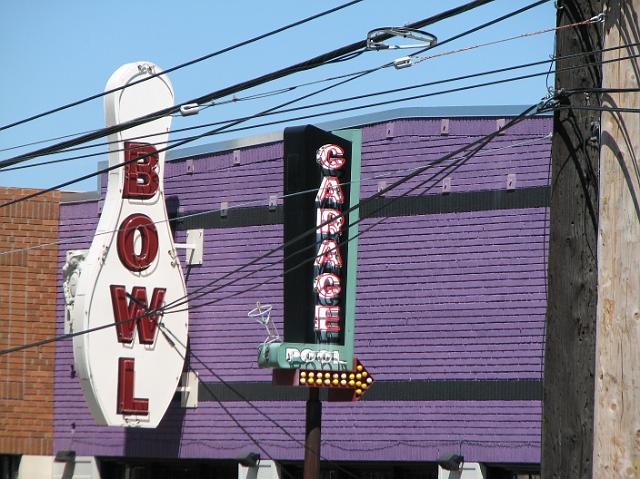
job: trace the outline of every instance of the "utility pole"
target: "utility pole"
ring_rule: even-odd
[[[596,346],[594,460],[593,477],[620,478],[640,477],[640,185],[638,157],[640,150],[640,121],[638,113],[604,112],[602,116],[602,134],[600,164],[600,217],[598,241],[598,314]],[[617,47],[640,41],[638,18],[640,11],[640,0],[611,0],[607,4],[604,47]],[[640,88],[640,66],[637,58],[603,64],[603,89]],[[640,108],[640,92],[611,92],[602,94],[602,106],[607,107]],[[638,54],[640,49],[636,46],[605,52],[604,61]]]
[[[319,397],[319,388],[313,387],[309,389],[309,395],[306,406],[306,430],[305,443],[304,466],[303,475],[304,479],[319,479],[320,475],[321,439],[321,426],[322,404]]]
[[[560,109],[555,112],[552,151],[551,200],[548,277],[548,294],[543,401],[542,476],[546,479],[591,478],[592,464],[597,263],[596,256],[598,213],[598,150],[597,137],[599,113],[594,111]],[[588,24],[559,30],[556,37],[557,70],[572,67],[580,68],[556,73],[556,90],[601,87],[600,54],[593,51],[601,49],[600,24]],[[557,2],[557,27],[590,19],[603,11],[599,0],[564,0]],[[572,95],[569,99],[573,106],[597,106],[597,95]],[[586,54],[566,59],[561,57],[574,54]]]

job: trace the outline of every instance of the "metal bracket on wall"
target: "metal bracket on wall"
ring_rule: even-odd
[[[379,180],[377,184],[377,193],[380,193],[387,188],[387,185],[386,180]]]
[[[220,216],[223,218],[227,217],[228,215],[229,204],[228,201],[222,201],[220,205]]]
[[[507,175],[506,188],[507,190],[511,191],[516,189],[516,185],[517,179],[516,173],[511,173]]]
[[[269,211],[275,211],[277,208],[277,202],[278,196],[276,195],[269,195],[268,204]]]
[[[443,179],[442,188],[442,193],[445,194],[446,194],[450,193],[451,189],[451,178],[449,177],[447,177]]]
[[[596,121],[591,122],[590,127],[591,125],[591,135],[588,141],[595,144],[599,144],[600,140],[601,132],[601,126],[599,120],[594,120]]]
[[[241,150],[235,150],[233,151],[232,162],[232,166],[240,166],[241,162]]]
[[[444,136],[447,136],[449,133],[449,119],[442,119],[441,121],[440,130],[440,134]]]
[[[192,229],[187,231],[187,243],[177,243],[174,245],[176,249],[187,249],[186,258],[186,265],[203,265],[203,247],[204,229]]]
[[[177,390],[181,395],[181,408],[198,408],[198,400],[199,378],[195,371],[190,371],[188,372],[183,372],[182,375],[180,385]]]
[[[393,122],[389,122],[386,126],[386,138],[389,139],[394,138],[394,124]]]
[[[74,250],[66,252],[66,262],[62,269],[63,275],[63,289],[65,300],[64,334],[68,334],[73,331],[73,327],[71,317],[71,312],[74,306],[77,284],[81,272],[80,267],[87,255],[89,250]]]
[[[496,131],[500,130],[505,127],[506,121],[504,118],[501,118],[496,120]],[[502,131],[498,134],[500,135],[504,135],[506,131]]]
[[[187,174],[192,175],[195,171],[195,167],[194,160],[192,159],[187,159],[186,162],[186,170]]]

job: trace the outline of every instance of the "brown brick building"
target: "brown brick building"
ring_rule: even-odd
[[[60,273],[57,267],[57,251],[60,192],[52,192],[41,196],[0,209],[0,349],[5,349],[55,336],[56,283]],[[18,455],[51,456],[53,452],[53,409],[54,343],[0,356],[0,471],[17,467]],[[26,195],[36,190],[15,188],[0,188],[0,204]]]

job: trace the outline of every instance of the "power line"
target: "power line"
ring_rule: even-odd
[[[353,111],[396,103],[438,95],[463,91],[487,86],[491,86],[548,75],[550,71],[541,72],[488,82],[430,93],[397,99],[374,103],[353,107],[307,115],[263,123],[251,126],[236,128],[227,130],[226,132],[238,132],[260,127],[269,126],[328,115]],[[620,61],[632,58],[640,57],[640,53],[629,57],[625,57],[621,59],[609,60],[602,62],[593,62],[572,67],[568,67],[551,71],[551,73],[555,73],[563,71],[569,71],[581,68],[587,65],[602,64],[611,62]],[[332,103],[325,101],[325,105]],[[339,101],[335,99],[333,102]],[[318,104],[313,105],[318,107]]]
[[[126,122],[115,125],[43,148],[31,153],[16,156],[0,162],[0,169],[5,167],[10,166],[42,154],[58,151],[126,130],[148,122],[159,117],[178,112],[181,106],[193,104],[203,104],[289,75],[298,72],[312,69],[343,55],[364,48],[367,40],[362,40],[310,59],[259,77],[209,93],[200,97],[160,110]],[[421,28],[431,24],[460,14],[496,0],[475,0],[468,3],[407,25],[410,28]],[[355,78],[371,73],[385,67],[381,66],[370,70],[366,70]],[[388,34],[383,34],[378,37],[379,42],[392,37]]]
[[[321,80],[312,81],[292,86],[247,96],[243,97],[232,96],[229,100],[222,101],[211,102],[202,106],[199,111],[215,106],[253,100],[282,94],[293,90],[302,87],[348,77],[358,73],[358,72],[351,74],[347,74],[331,77]],[[99,129],[92,129],[45,139],[38,140],[4,148],[0,148],[0,152],[8,151],[22,148],[28,146],[45,143],[81,135],[87,133],[99,131]],[[93,148],[114,143],[118,143],[118,141],[106,141],[108,142],[96,143],[82,146],[67,148],[63,151],[68,152]],[[165,133],[158,133],[132,138],[130,139],[147,138],[145,137],[157,136]],[[34,157],[56,154],[55,152],[39,155],[34,155]],[[171,114],[175,117],[182,117],[182,114]],[[9,168],[4,170],[11,170]]]
[[[196,288],[187,295],[182,303],[177,300],[164,306],[165,310],[185,304],[187,297],[192,300],[195,293],[195,300],[211,292],[200,293],[205,289],[235,273],[239,272],[258,263],[258,262],[287,247],[296,243],[310,234],[315,234],[317,229],[327,225],[338,219],[347,217],[352,212],[373,201],[378,198],[382,198],[389,192],[424,172],[428,169],[449,159],[459,154],[468,149],[476,146],[484,141],[493,139],[501,133],[526,117],[529,113],[535,109],[541,110],[537,104],[528,108],[495,132],[485,136],[451,152],[443,156],[429,164],[419,168],[406,175],[369,197],[352,206],[331,219],[300,234],[285,243],[266,252],[246,264],[238,269],[227,273],[206,284]],[[390,204],[406,194],[404,194],[389,200],[386,204]]]
[[[460,76],[433,82],[430,84],[432,85],[497,73],[505,72],[549,63],[553,63],[559,60],[566,60],[594,54],[623,49],[627,49],[640,46],[640,42],[625,44],[587,52],[581,52],[563,56],[552,56],[551,59],[533,62],[467,75]],[[365,71],[364,70],[291,86],[263,93],[265,95],[276,92],[289,91],[306,86],[340,79],[356,75]],[[14,146],[0,150],[0,152],[55,140],[80,135],[89,131],[85,131],[23,144]],[[220,121],[183,128],[175,129],[171,133],[187,131],[213,126],[225,123],[227,121]],[[70,148],[64,150],[68,152],[108,145],[115,142],[105,142]],[[631,55],[626,57],[600,62],[591,62],[586,65],[592,65],[600,63],[608,63],[614,61],[621,61],[638,57],[638,55]],[[586,90],[582,89],[566,91],[567,94],[580,93],[598,92],[602,93],[601,89],[597,91],[593,89]],[[160,133],[131,138],[134,139],[140,139],[147,138],[159,135]],[[237,98],[236,101],[243,101],[250,98],[250,97]],[[578,66],[559,70],[563,71],[574,68],[581,68]],[[556,72],[556,70],[548,70],[547,75]],[[437,44],[441,47],[447,40]],[[610,88],[607,92],[611,93]],[[230,103],[235,100],[229,100]]]
[[[2,172],[14,171],[32,168],[34,167],[45,166],[63,163],[76,160],[89,158],[106,155],[107,153],[123,152],[139,148],[139,146],[133,146],[129,148],[125,147],[113,150],[102,151],[69,157],[55,159],[53,160],[47,160],[29,164],[9,167],[3,169]],[[146,144],[157,146],[155,145],[173,143],[187,139],[196,139],[195,135],[190,137],[185,137],[159,142],[151,142]],[[89,145],[91,146],[80,147],[80,149],[88,149],[97,147],[101,145]],[[109,144],[123,143],[120,141],[109,142]],[[160,136],[159,135],[144,135],[147,136]],[[130,140],[136,139],[135,137]]]
[[[279,110],[283,107],[325,91],[335,87],[360,78],[386,67],[389,64],[385,64],[378,67],[363,71],[360,75],[353,76],[327,87],[289,101],[268,109],[254,116],[257,117]],[[94,173],[62,183],[50,188],[33,193],[24,197],[13,200],[0,205],[0,208],[8,206],[70,185],[125,165],[128,163],[123,161],[123,163],[109,167]],[[247,119],[239,119],[221,127],[198,135],[194,137],[182,140],[170,146],[165,147],[159,150],[158,153],[172,149],[198,139],[215,134],[245,121]],[[15,160],[10,159],[0,163],[0,169],[3,165],[10,164],[14,164]],[[371,106],[377,106],[396,102],[395,101],[379,102]],[[403,99],[402,101],[418,98],[422,98],[429,95],[421,95]],[[151,154],[148,154],[128,161],[138,161],[145,158]],[[460,89],[454,89],[446,92],[462,91],[469,88],[462,88]],[[360,109],[357,107],[344,110],[345,111]],[[310,115],[307,117],[318,116],[316,115]],[[502,83],[498,81],[494,84]],[[238,130],[228,130],[231,131],[240,131]],[[516,78],[521,79],[528,77]]]
[[[440,46],[452,42],[460,38],[476,32],[480,30],[498,23],[518,15],[524,12],[548,2],[549,0],[539,0],[514,11],[508,13],[483,24],[460,33],[437,44]],[[412,56],[417,56],[431,49],[433,46],[429,46],[413,54]]]
[[[277,34],[297,26],[301,25],[361,2],[364,0],[353,0],[346,3],[276,29],[222,49],[172,67],[160,73],[154,73],[147,77],[134,81],[130,83],[107,91],[92,95],[83,99],[58,107],[6,125],[0,126],[1,131],[44,117],[110,94],[117,92],[149,80],[198,63],[269,37]]]
[[[222,384],[235,394],[245,403],[278,428],[288,437],[299,445],[315,454],[317,453],[311,450],[301,441],[295,438],[287,429],[256,406],[239,391],[226,381],[209,366],[197,355],[192,350],[188,349],[172,331],[162,322],[159,322],[159,328],[172,336],[173,340],[183,347],[185,351],[189,350],[189,355],[195,360]],[[248,431],[242,427],[232,414],[222,403],[222,402],[206,382],[199,382],[211,395],[214,399],[241,429],[254,443],[256,442]],[[336,463],[319,454],[320,459],[334,466],[353,478],[358,479],[360,478]],[[175,345],[172,345],[177,353],[181,355]],[[183,360],[187,361],[186,357],[182,356]]]
[[[556,110],[576,110],[595,111],[615,113],[640,113],[640,109],[636,108],[605,106],[601,107],[595,106],[576,106],[570,105],[568,106],[559,106],[553,109]]]
[[[510,71],[553,62],[575,56],[571,56],[533,62],[440,80],[393,89],[354,96],[297,107],[252,117],[242,117],[234,119],[210,123],[174,130],[176,132],[198,129],[231,121],[248,119],[285,113],[361,99],[446,83],[498,73]],[[527,79],[550,74],[582,68],[586,65],[603,64],[637,58],[639,54],[598,62],[592,62],[572,67],[568,67],[494,81],[420,95],[364,105],[356,107],[291,118],[284,120],[259,124],[252,126],[226,130],[226,132],[236,132],[298,120],[368,108],[444,94],[453,93],[486,86],[492,86],[502,83]],[[30,166],[38,166],[51,164],[105,154],[101,152],[93,154],[72,157],[60,160],[56,160],[29,165]],[[567,93],[589,93],[576,90]],[[137,139],[154,136],[154,134],[135,138]],[[198,137],[187,137],[183,139],[193,139]],[[625,89],[625,91],[637,91],[633,89]],[[20,167],[7,169],[10,170],[22,168]]]
[[[507,79],[483,83],[465,87],[461,87],[437,92],[420,95],[416,95],[400,99],[384,101],[371,104],[343,109],[341,112],[345,112],[385,105],[448,93],[464,91],[485,86],[491,86],[535,77],[548,74],[546,72],[542,72],[534,74],[524,75]],[[85,180],[113,170],[121,167],[133,161],[138,161],[150,155],[137,157],[128,161],[104,168],[95,172],[62,183],[46,189],[38,191],[22,197],[0,204],[0,209],[8,206],[40,196],[47,193]],[[325,112],[265,123],[248,127],[243,127],[227,130],[226,126],[221,127],[195,136],[183,139],[170,146],[157,150],[158,153],[167,151],[203,137],[214,135],[221,131],[225,130],[228,132],[241,131],[254,128],[261,126],[266,126],[332,114],[339,111],[333,111],[331,112]],[[238,119],[227,125],[235,125],[246,121],[246,119]],[[260,113],[254,117],[262,116]]]
[[[523,120],[533,111],[537,114],[545,110],[545,105],[540,104],[529,107],[496,131],[443,156],[429,164],[419,168],[366,199],[351,207],[331,220],[306,231],[286,243],[270,250],[240,267],[223,275],[219,278],[198,288],[176,301],[156,310],[148,310],[141,316],[120,321],[123,323],[139,319],[143,317],[163,313],[171,307],[178,307],[185,303],[183,300],[195,294],[196,299],[213,291],[202,294],[196,294],[231,275],[240,272],[277,252],[287,246],[293,244],[308,235],[315,232],[317,228],[325,225],[339,218],[347,216],[353,211],[377,198],[383,197],[385,194],[422,173],[428,169],[443,162],[468,149],[482,145],[475,153],[504,131]],[[23,350],[48,344],[60,340],[69,339],[83,334],[87,334],[119,324],[118,321],[86,330],[65,334],[31,343],[6,349],[0,351],[0,356]],[[371,213],[371,215],[409,193],[405,192],[401,195],[390,198],[383,206]],[[222,286],[228,286],[233,283],[230,283]],[[409,192],[415,190],[414,186]],[[359,221],[364,220],[363,216]],[[294,255],[299,253],[294,251]]]
[[[427,183],[435,179],[440,175],[444,173],[447,175],[451,174],[477,154],[491,139],[490,139],[475,148],[473,152],[457,159],[452,165],[446,166],[444,170],[437,172],[426,180],[413,187],[408,191],[396,197],[390,198],[387,202],[370,213],[369,216],[362,216],[357,221],[348,224],[347,229],[360,223],[365,220],[370,218],[376,213],[387,207],[398,199],[406,196],[411,192],[422,187]],[[313,255],[303,260],[296,265],[286,270],[282,273],[271,277],[264,281],[243,290],[232,293],[224,297],[199,304],[195,307],[197,309],[215,304],[228,299],[245,294],[248,292],[259,288],[278,278],[283,277],[287,274],[298,269],[307,263],[314,261],[319,255]],[[341,247],[363,235],[389,218],[384,215],[381,219],[354,235],[338,243],[336,247],[327,251]],[[195,299],[218,291],[234,284],[253,275],[256,271],[250,271],[241,277],[198,295]],[[172,306],[170,304],[165,306],[164,314],[169,314],[181,312],[191,308],[186,308],[179,310],[171,310]],[[314,244],[301,248],[289,255],[289,257],[297,255],[315,246]],[[275,265],[281,262],[281,260],[275,260],[265,266],[267,268]],[[428,192],[435,184],[426,189]],[[448,173],[446,169],[453,167]],[[435,166],[433,162],[429,167]],[[179,302],[175,307],[181,306]],[[194,292],[190,292],[188,296]],[[182,304],[186,304],[185,300]]]
[[[224,411],[227,415],[236,425],[249,439],[255,446],[271,460],[274,461],[273,457],[265,448],[240,422],[223,403],[217,396],[211,387],[206,382],[199,382],[207,391]],[[183,347],[185,351],[189,351],[190,357],[192,357],[212,373],[212,370],[205,365],[200,359],[200,358],[187,348],[171,330],[169,330],[162,322],[158,322],[158,327],[174,350],[183,360],[185,362],[187,361],[186,357],[175,347],[175,341]],[[288,477],[295,479],[293,475],[287,471],[285,471]],[[169,338],[167,334],[171,335],[173,339]]]
[[[332,100],[260,114],[215,122],[174,130],[174,132],[188,131],[235,121],[242,121],[279,114],[283,114],[323,106],[327,106],[362,99],[447,83],[521,69],[554,62],[554,60],[544,60],[517,65],[439,80],[386,90]],[[225,133],[236,132],[293,121],[340,113],[348,112],[357,110],[446,94],[454,93],[487,86],[494,86],[499,84],[528,79],[553,73],[582,68],[586,65],[620,61],[640,56],[640,54],[627,57],[599,62],[595,62],[569,67],[502,79],[424,94],[363,105],[355,107],[336,110],[259,124],[246,127],[225,130]],[[102,155],[107,152],[96,153],[42,162],[19,167],[7,168],[6,171],[53,164]],[[200,139],[203,135],[197,135],[171,140],[171,142]],[[154,136],[158,134],[151,134],[133,138],[140,139]],[[91,148],[99,145],[92,145],[79,148]],[[211,136],[218,133],[214,133],[206,136]],[[115,151],[124,151],[123,148]],[[107,144],[118,142],[108,142]]]
[[[98,129],[94,129],[92,130],[86,130],[81,132],[68,134],[50,138],[32,141],[30,142],[12,146],[0,149],[0,152],[3,152],[18,149],[25,147],[54,141],[66,138],[68,138],[91,132],[98,131]]]
[[[357,75],[362,73],[371,72],[369,69],[359,71],[304,83],[239,98],[233,97],[223,102],[212,102],[203,105],[205,108],[226,103],[231,103],[239,101],[244,101],[286,93],[298,88],[302,87]],[[545,3],[550,0],[540,0],[522,8],[480,25],[435,44],[417,53],[410,55],[412,58],[422,52],[433,48],[438,47],[487,27],[514,16],[539,5]],[[101,145],[107,145],[114,142],[104,142],[91,145],[65,148],[65,151],[73,151],[95,147]],[[33,153],[30,158],[58,153],[55,151],[47,153]],[[200,128],[197,126],[184,129],[173,130],[174,134],[176,132]],[[26,144],[5,149],[0,151],[4,151],[30,145]],[[152,134],[134,138],[131,139],[138,139],[156,136]],[[459,52],[456,50],[435,56],[448,55]],[[523,35],[529,36],[543,32],[531,32]],[[380,67],[382,68],[390,67],[393,63],[387,63]],[[476,48],[479,46],[472,46],[460,51],[465,51],[472,48]],[[45,142],[45,140],[29,143],[32,144]],[[66,135],[55,139],[68,137],[76,135]],[[221,124],[222,122],[209,123],[209,125]],[[422,58],[415,63],[420,63],[426,59]],[[2,162],[0,162],[0,168],[2,168]],[[502,40],[497,42],[498,43],[507,40]]]
[[[503,146],[484,150],[486,154],[478,154],[474,157],[482,157],[492,155],[496,152],[521,146],[538,144],[542,140],[550,139],[550,135],[544,135]],[[360,184],[385,178],[399,174],[414,171],[415,167],[410,169],[399,169],[367,177],[361,177],[360,181],[343,182],[339,183],[341,187],[348,185]],[[207,210],[180,216],[176,216],[165,220],[154,221],[153,224],[157,225],[165,223],[181,222],[191,218],[220,212],[219,207]],[[53,246],[64,245],[68,241],[61,240],[53,242],[45,243],[26,247],[0,251],[1,256]],[[261,205],[265,202],[261,200],[254,200],[241,203],[234,205],[230,205],[226,210],[232,210],[254,205]],[[413,149],[422,150],[438,148],[447,148],[459,145],[448,143],[433,145],[424,145]],[[284,195],[277,197],[278,200],[305,194],[317,194],[317,189],[310,189],[305,191]],[[98,233],[90,237],[115,233],[128,230],[125,228],[119,228]],[[282,159],[278,157],[251,163],[251,166],[261,163],[270,162]],[[227,166],[212,171],[215,173],[238,167]],[[404,155],[399,155],[395,158],[400,158]],[[464,138],[468,138],[465,134]]]
[[[246,119],[238,119],[218,128],[203,133],[191,138],[184,139],[173,144],[159,149],[154,152],[139,156],[123,162],[110,166],[89,174],[62,183],[46,189],[38,191],[22,197],[0,204],[0,209],[59,189],[116,169],[124,166],[130,163],[142,160],[152,155],[164,152],[183,145],[198,139],[215,134],[228,128],[247,121]],[[257,115],[262,115],[276,110],[301,100],[323,92],[359,78],[367,74],[367,72],[357,76],[348,78],[339,82],[286,102],[263,111]]]
[[[570,24],[554,27],[533,32],[529,32],[497,40],[492,41],[469,46],[432,55],[424,56],[418,56],[414,57],[414,64],[418,64],[433,59],[467,52],[472,50],[489,46],[493,46],[515,40],[532,37],[546,33],[555,32],[560,30],[602,22],[604,18],[595,17],[594,18],[587,20]]]
[[[243,97],[238,98],[234,96],[230,99],[223,102],[211,102],[207,104],[202,104],[205,108],[211,106],[249,100],[289,92],[301,87],[307,86],[340,79],[364,73],[367,70],[362,70],[354,72],[299,84]],[[495,24],[510,18],[549,1],[550,0],[541,0],[531,4],[485,23],[460,33],[454,36],[439,42],[412,55],[415,56],[430,49],[441,46]],[[100,130],[96,129],[62,136],[33,142],[2,149],[0,149],[0,152],[46,142],[71,137]],[[107,145],[112,142],[106,142],[93,145],[76,148],[65,148],[66,151],[74,151],[78,149],[89,148],[100,145]],[[145,135],[134,139],[144,138],[153,135]],[[40,156],[44,156],[45,154],[34,155],[33,157]],[[613,47],[609,49],[623,48],[621,47]],[[172,132],[185,131],[179,129]],[[219,123],[210,123],[211,126]]]
[[[240,117],[173,130],[173,133],[193,130],[227,123],[232,121],[247,120],[281,114],[340,103],[377,96],[447,83],[526,67],[550,62],[550,59],[545,61],[505,68],[430,82],[393,89],[365,94],[333,100],[276,111],[266,114]],[[44,161],[27,165],[4,168],[4,171],[11,171],[34,167],[54,164],[104,155],[110,152],[117,152],[126,151],[126,147],[110,151],[103,151],[53,160]],[[109,141],[109,142],[72,148],[64,151],[76,151],[94,148],[105,145],[120,143],[120,141]],[[169,143],[186,140],[198,139],[198,135],[169,140]],[[160,135],[160,132],[131,138],[130,140],[138,140]],[[270,123],[250,126],[250,129],[262,127]],[[449,93],[449,91],[431,93],[432,96]],[[342,112],[340,109],[326,114]],[[152,145],[163,144],[167,142],[151,143]],[[225,133],[242,130],[226,130]],[[396,102],[405,101],[404,99],[395,99]]]
[[[318,84],[341,79],[356,75],[364,71],[358,71],[350,73],[329,77],[323,79],[306,82],[299,84],[281,88],[243,97],[232,96],[232,98],[224,101],[211,102],[203,105],[202,110],[214,106],[251,100],[286,93],[302,87]],[[0,149],[1,152],[22,148],[28,146],[45,143],[57,140],[81,135],[87,133],[99,131],[99,129],[95,129],[44,139]],[[83,146],[67,148],[63,150],[67,152],[107,145],[117,142],[106,141],[108,142],[97,143]],[[160,133],[130,138],[135,139],[145,138],[159,135]],[[55,152],[38,155],[34,155],[33,157],[55,154]],[[182,131],[179,129],[171,132]]]
[[[568,95],[582,93],[596,93],[600,94],[605,93],[621,93],[636,92],[640,92],[640,88],[636,87],[632,88],[592,88],[570,89],[562,89],[561,92]]]

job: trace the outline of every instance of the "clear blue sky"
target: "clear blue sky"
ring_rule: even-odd
[[[145,59],[167,68],[341,4],[347,0],[315,2],[295,0],[260,2],[241,0],[230,2],[200,0],[180,3],[173,1],[134,2],[128,1],[92,2],[73,0],[58,2],[40,0],[29,2],[0,2],[0,37],[2,68],[0,79],[0,124],[2,125],[102,91],[110,75],[122,64]],[[367,32],[375,27],[403,25],[469,1],[365,0],[359,4],[270,38],[170,74],[177,101],[184,101],[289,65],[366,37]],[[404,70],[387,69],[304,101],[308,103],[393,88],[549,58],[553,51],[553,32],[435,59]],[[0,149],[47,138],[104,127],[102,100],[94,101],[0,133]],[[530,80],[400,103],[396,105],[357,112],[362,113],[405,106],[532,104],[546,94],[545,76]],[[434,54],[555,26],[555,9],[551,1],[526,13],[430,52]],[[10,172],[0,170],[0,186],[12,186],[45,188],[96,170],[98,161],[107,159],[103,156]],[[245,94],[258,93],[375,66],[412,52],[405,50],[393,52],[369,52],[351,61],[320,68],[253,89]],[[175,128],[249,115],[319,87],[314,86],[279,96],[209,108],[194,117],[173,119]],[[441,40],[532,2],[522,0],[500,0],[427,28]],[[545,66],[345,104],[345,107],[543,70]],[[206,139],[195,145],[285,128],[286,124]],[[66,188],[73,190],[91,190],[96,187],[93,179]],[[0,160],[27,151],[32,147],[0,152]],[[324,121],[357,114],[337,113],[317,120]],[[68,154],[42,158],[34,161],[72,156]],[[324,107],[308,113],[328,110]],[[88,152],[105,151],[102,147]],[[271,119],[285,119],[286,114]]]

